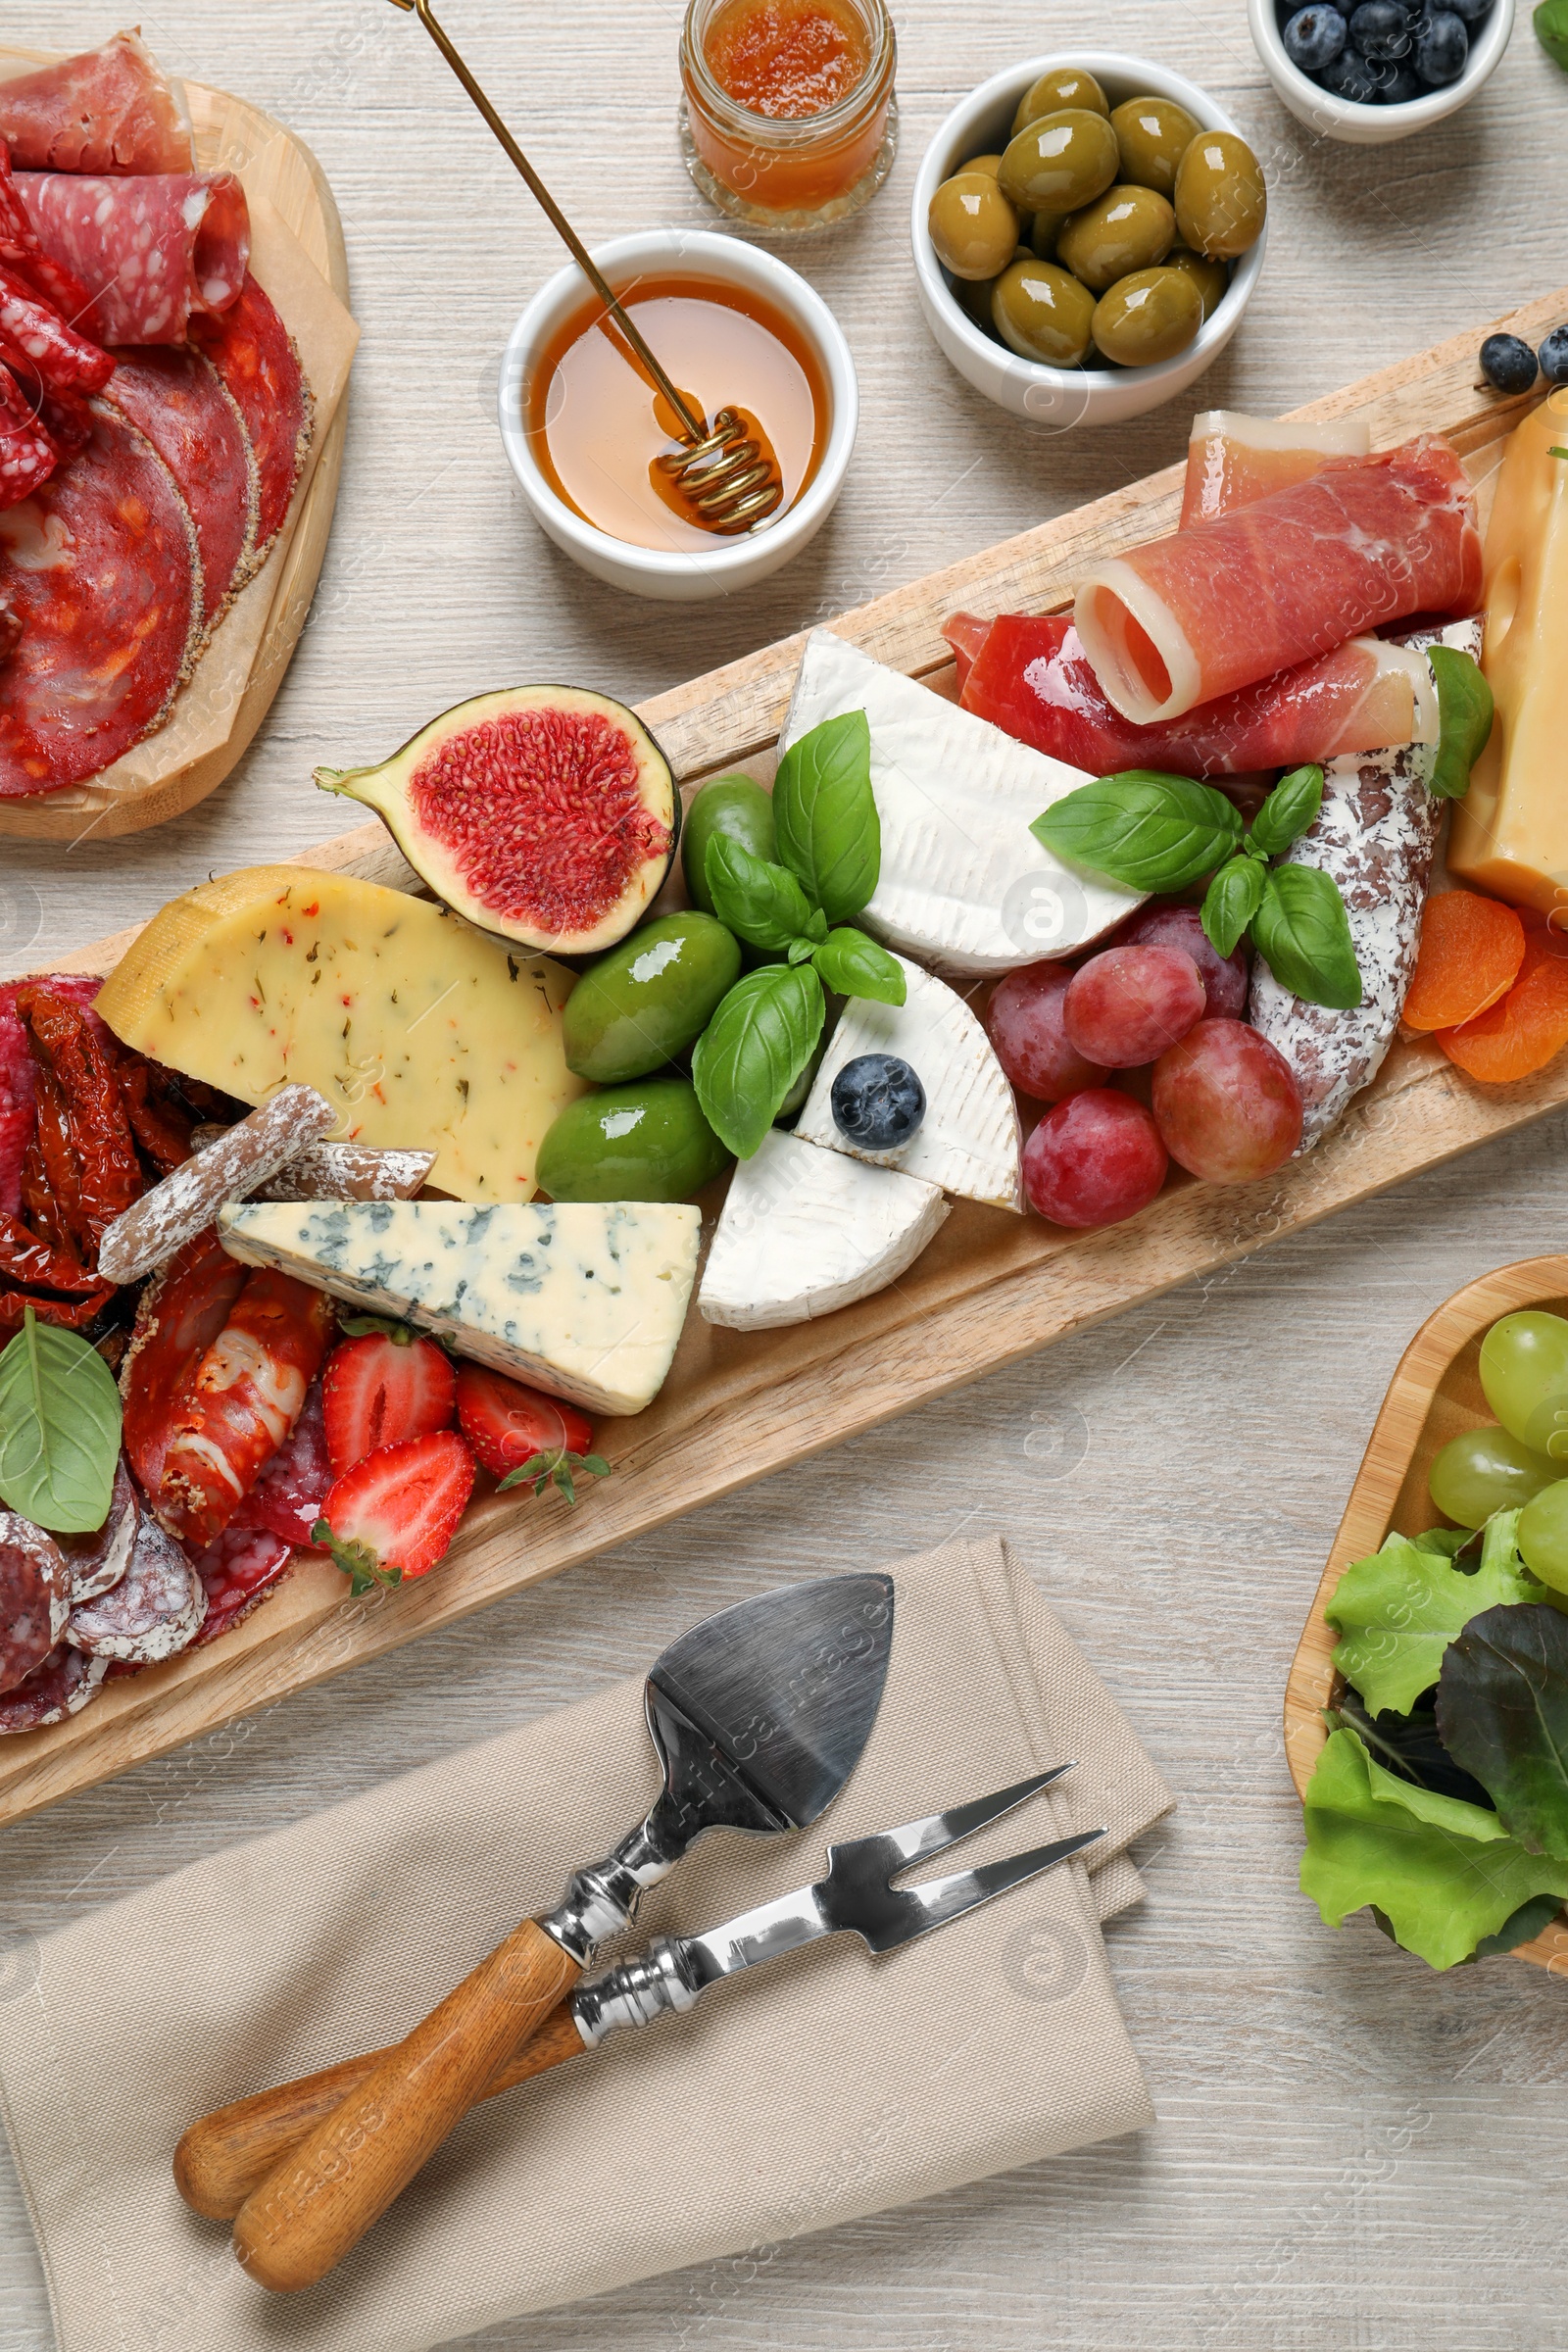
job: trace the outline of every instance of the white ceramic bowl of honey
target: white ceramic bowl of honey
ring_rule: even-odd
[[[774,573],[811,540],[837,500],[855,444],[858,411],[858,381],[847,341],[827,306],[798,274],[773,256],[725,234],[658,228],[621,237],[595,250],[594,260],[681,391],[692,395],[710,417],[724,404],[760,419],[786,487],[783,507],[760,526],[738,536],[720,536],[687,519],[677,494],[662,487],[656,459],[673,445],[660,424],[653,394],[576,266],[568,265],[539,291],[512,331],[501,373],[498,413],[506,453],[534,516],[556,545],[598,579],[648,599],[689,603],[737,592]]]
[[[1212,363],[1234,335],[1260,274],[1267,239],[1267,223],[1254,245],[1235,262],[1227,291],[1189,346],[1170,360],[1135,368],[1088,367],[1062,370],[1017,356],[985,332],[961,308],[934,251],[926,221],[935,189],[974,156],[1005,150],[1019,102],[1043,73],[1071,66],[1094,74],[1112,108],[1136,96],[1167,97],[1185,108],[1202,128],[1240,133],[1236,123],[1208,93],[1179,74],[1129,53],[1076,49],[1029,59],[992,77],[953,110],[929,144],[918,171],[912,198],[911,238],[918,296],[931,333],[950,362],[972,386],[1014,415],[1058,431],[1124,421],[1181,396]]]

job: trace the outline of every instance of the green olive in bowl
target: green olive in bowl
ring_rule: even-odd
[[[1125,367],[1147,366],[1172,359],[1188,348],[1199,332],[1203,317],[1201,296],[1195,280],[1182,270],[1159,266],[1130,273],[1109,286],[1093,310],[1092,332],[1095,345],[1105,358]]]
[[[1111,111],[1103,89],[1093,74],[1083,70],[1068,67],[1050,70],[1036,79],[1019,103],[1012,124],[1013,137],[1043,116],[1068,108],[1082,109],[1108,118]]]
[[[1055,260],[1058,235],[1065,222],[1073,216],[1064,213],[1040,211],[1032,216],[1026,241],[1036,257],[1043,260]]]
[[[1205,322],[1211,317],[1228,290],[1230,279],[1229,270],[1223,261],[1211,261],[1184,246],[1174,244],[1165,257],[1165,266],[1185,271],[1198,284],[1202,303],[1202,315]]]
[[[1000,176],[1002,192],[1019,211],[1068,213],[1089,204],[1115,180],[1118,158],[1117,142],[1107,118],[1082,109],[1062,109],[1032,123],[1011,140],[1004,154]]]
[[[1261,168],[1248,144],[1234,133],[1204,130],[1192,139],[1178,167],[1172,201],[1181,241],[1207,260],[1234,260],[1249,250],[1262,233],[1268,205]]]
[[[1109,119],[1117,139],[1120,159],[1118,176],[1123,181],[1151,188],[1169,199],[1182,156],[1200,129],[1198,122],[1175,101],[1155,95],[1130,99],[1113,110]]]
[[[998,178],[1003,159],[1001,153],[988,153],[972,158],[960,167],[962,172],[983,172],[994,179]]]
[[[1031,258],[1013,263],[997,280],[993,292],[993,322],[999,335],[1018,356],[1063,369],[1079,365],[1089,348],[1095,308],[1094,296],[1072,273],[1058,266]]]
[[[1056,258],[1096,294],[1102,294],[1119,278],[1163,263],[1175,239],[1175,217],[1167,200],[1150,187],[1116,184],[1084,209],[1072,215],[1059,231],[1055,248]]]
[[[958,279],[987,279],[995,277],[1010,259],[1019,241],[1019,217],[994,178],[985,172],[966,169],[941,184],[932,197],[928,214],[929,235],[939,261]]]

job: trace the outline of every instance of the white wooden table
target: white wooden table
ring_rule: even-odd
[[[730,2266],[676,2276],[484,2336],[509,2352],[638,2352],[667,2346],[1093,2352],[1351,2345],[1463,2352],[1568,2344],[1568,1988],[1508,1960],[1434,1977],[1361,1920],[1333,1936],[1296,1889],[1300,1826],[1278,1741],[1281,1690],[1298,1630],[1386,1380],[1417,1322],[1464,1279],[1507,1259],[1564,1247],[1565,1121],[1559,1117],[576,1572],[0,1837],[0,1969],[25,1970],[26,1940],[164,1873],[634,1672],[679,1624],[784,1578],[895,1555],[963,1526],[1007,1532],[1115,1689],[1182,1800],[1146,1856],[1150,1902],[1110,1931],[1112,1964],[1161,2120],[1152,2132]],[[635,700],[1176,459],[1187,410],[1065,439],[1018,428],[953,375],[924,331],[907,269],[906,203],[918,154],[950,105],[990,72],[1045,46],[1111,45],[1172,63],[1216,91],[1264,158],[1273,207],[1269,263],[1242,334],[1201,386],[1204,403],[1277,413],[1563,280],[1568,85],[1521,25],[1488,92],[1453,122],[1394,148],[1317,145],[1274,101],[1234,0],[1004,1],[898,0],[903,148],[890,185],[858,222],[792,255],[844,320],[861,375],[862,436],[840,510],[811,549],[773,583],[718,607],[639,606],[579,574],[539,536],[513,489],[492,416],[499,356],[514,317],[558,258],[549,232],[416,27],[374,0],[164,0],[142,24],[167,66],[242,91],[313,144],[339,197],[362,327],[339,515],[311,623],[261,739],[220,793],[182,823],[127,842],[4,854],[0,959],[12,970],[146,914],[196,875],[302,849],[343,823],[309,772],[385,754],[433,711],[478,689],[535,677],[579,679]],[[675,150],[677,0],[448,0],[447,19],[504,112],[590,239],[653,221],[710,222]],[[51,2339],[40,2273],[10,2170],[0,2180],[0,2349],[45,2352]],[[10,36],[68,49],[97,41],[116,20],[69,0],[11,10]]]

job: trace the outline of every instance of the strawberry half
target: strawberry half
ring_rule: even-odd
[[[445,1555],[466,1505],[475,1477],[475,1464],[466,1443],[454,1431],[441,1431],[377,1448],[334,1482],[313,1531],[313,1543],[327,1550],[350,1581],[353,1593],[423,1575]]]
[[[608,1476],[609,1464],[589,1449],[593,1441],[592,1425],[580,1410],[486,1368],[466,1361],[457,1373],[457,1410],[460,1425],[483,1467],[500,1480],[501,1490],[530,1482],[536,1494],[551,1481],[574,1503],[576,1498],[572,1473],[585,1471],[592,1476]]]
[[[328,1457],[334,1477],[338,1478],[376,1449],[450,1428],[454,1419],[456,1377],[452,1361],[437,1343],[394,1325],[344,1340],[328,1358],[323,1371],[323,1411]]]

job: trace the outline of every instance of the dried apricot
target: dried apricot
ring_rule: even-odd
[[[1568,1044],[1568,944],[1550,928],[1531,929],[1525,938],[1523,958],[1517,979],[1502,1000],[1463,1027],[1439,1030],[1435,1042],[1454,1064],[1482,1083],[1504,1084],[1524,1079],[1545,1067]]]
[[[1421,1032],[1446,1030],[1471,1022],[1504,997],[1520,973],[1525,954],[1525,932],[1519,915],[1510,906],[1466,890],[1450,890],[1430,897],[1424,908],[1417,958],[1401,1016],[1406,1027]]]

